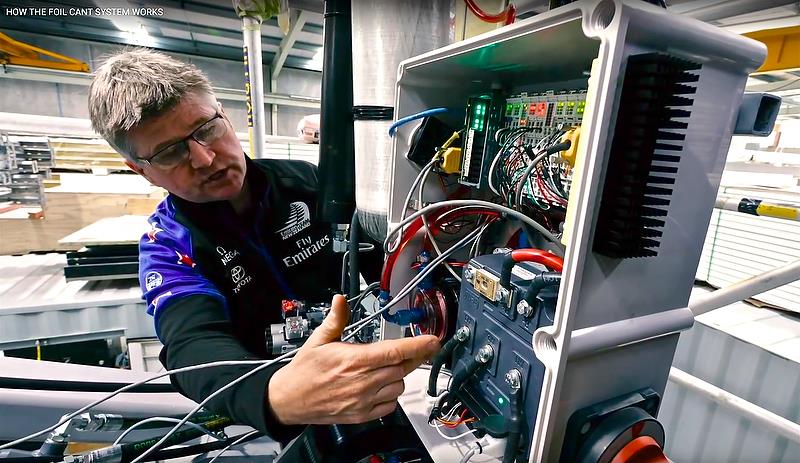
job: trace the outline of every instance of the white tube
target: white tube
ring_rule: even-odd
[[[708,398],[714,402],[737,412],[758,425],[796,443],[800,443],[800,425],[778,415],[720,388],[715,386],[676,368],[672,367],[670,371],[669,380],[674,383],[683,386]]]
[[[745,280],[736,283],[731,286],[711,292],[689,305],[695,317],[702,314],[757,295],[793,282],[800,279],[800,260],[798,260]]]

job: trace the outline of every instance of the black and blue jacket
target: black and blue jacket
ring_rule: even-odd
[[[247,159],[247,180],[255,207],[246,217],[238,216],[227,201],[196,204],[169,194],[149,220],[152,229],[140,241],[140,283],[159,338],[164,344],[160,359],[168,369],[221,360],[269,358],[265,336],[270,324],[282,322],[280,302],[284,299],[300,299],[309,302],[329,302],[341,280],[340,257],[333,255],[329,225],[316,221],[317,179],[315,166],[301,161]],[[287,441],[300,432],[299,427],[280,426],[267,408],[267,384],[277,365],[254,375],[211,402],[211,409],[267,433],[277,440]],[[183,393],[198,402],[254,367],[212,367],[173,376],[173,383]]]

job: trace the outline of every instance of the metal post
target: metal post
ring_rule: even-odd
[[[246,61],[246,75],[245,88],[247,96],[248,126],[251,156],[255,159],[264,158],[265,130],[265,117],[262,58],[261,33],[261,18],[243,17],[244,57]]]

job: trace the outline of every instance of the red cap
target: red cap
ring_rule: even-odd
[[[282,300],[282,309],[284,313],[287,313],[292,311],[296,309],[296,305],[295,301],[291,300]]]
[[[622,448],[612,460],[611,463],[670,463],[670,461],[664,454],[662,449],[656,441],[651,436],[640,436],[627,444]]]

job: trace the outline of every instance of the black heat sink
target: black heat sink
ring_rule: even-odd
[[[665,222],[679,164],[687,123],[685,119],[689,117],[699,75],[690,71],[700,70],[701,65],[661,53],[652,53],[629,56],[627,63],[617,118],[605,180],[593,246],[594,252],[614,258],[656,257]]]

